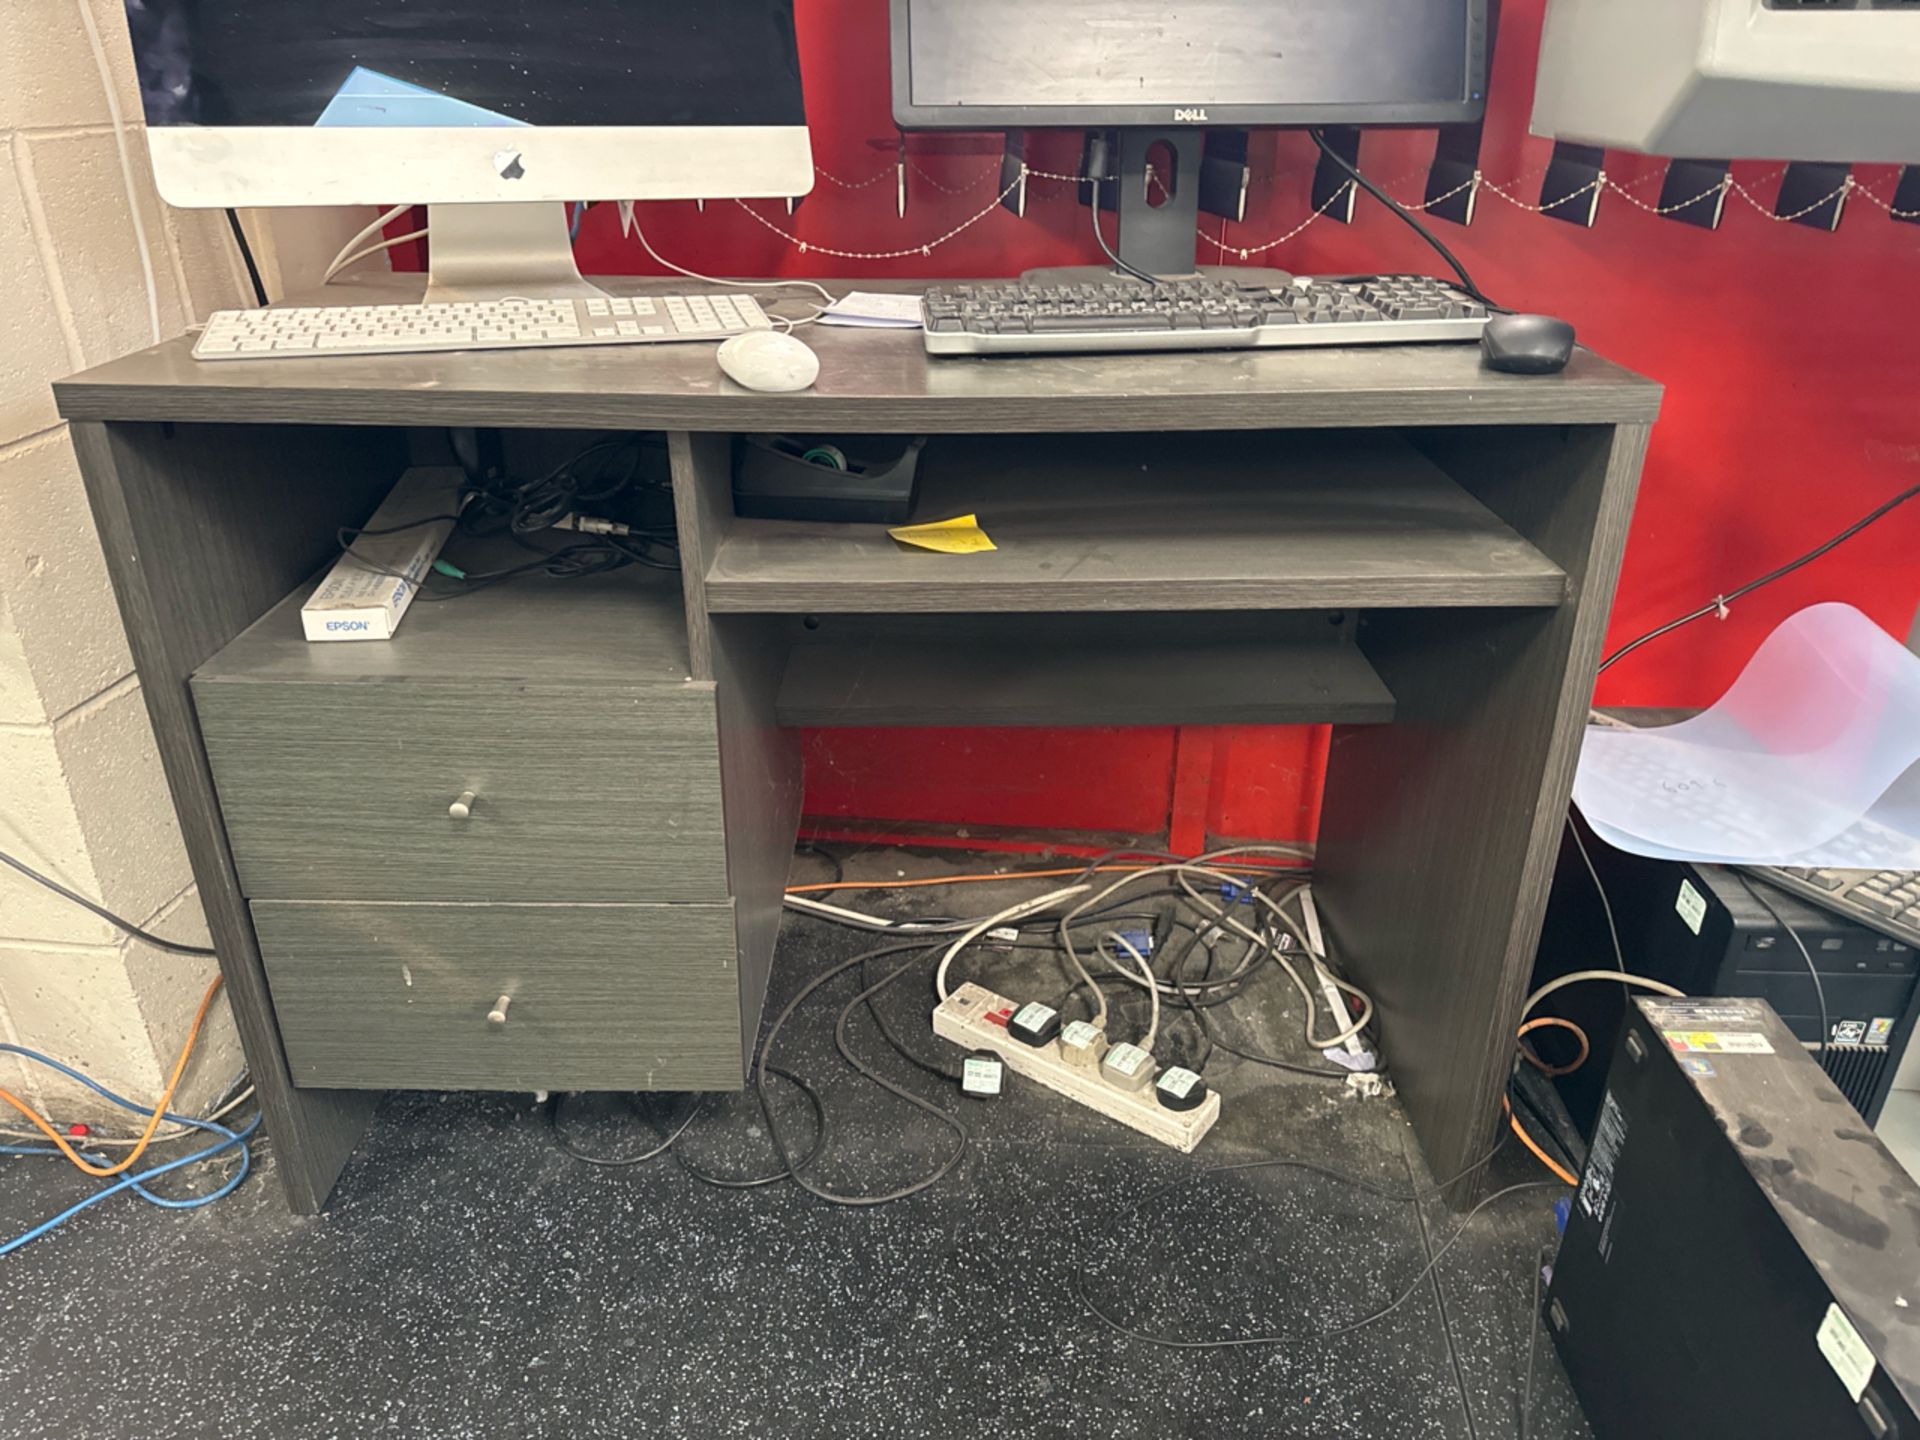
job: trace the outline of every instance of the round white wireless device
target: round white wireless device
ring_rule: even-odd
[[[757,330],[733,337],[719,346],[717,358],[721,370],[730,378],[747,389],[762,392],[792,392],[806,389],[814,383],[819,373],[819,358],[805,343],[787,334],[764,330]]]

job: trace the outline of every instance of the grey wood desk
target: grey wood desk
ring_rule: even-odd
[[[56,387],[74,435],[177,809],[292,1205],[318,1209],[367,1121],[376,1094],[300,1084],[290,1062],[188,681],[329,558],[337,526],[361,521],[429,429],[470,425],[522,432],[665,431],[683,556],[684,684],[708,688],[717,728],[723,845],[711,850],[708,905],[730,905],[743,1011],[722,1084],[738,1085],[773,947],[798,808],[799,766],[783,724],[1336,722],[1317,856],[1319,897],[1341,959],[1378,1001],[1387,1058],[1435,1174],[1464,1169],[1490,1142],[1648,432],[1660,388],[1585,351],[1557,378],[1494,376],[1467,346],[928,362],[915,334],[813,328],[822,376],[810,393],[757,396],[722,378],[706,345],[196,365],[182,339],[89,371]],[[906,554],[875,529],[737,519],[730,508],[730,436],[762,430],[932,434],[918,517],[978,511],[1000,550],[967,558]]]

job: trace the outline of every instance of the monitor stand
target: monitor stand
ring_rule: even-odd
[[[1292,278],[1287,271],[1261,266],[1198,266],[1197,261],[1203,130],[1191,128],[1164,130],[1124,128],[1119,131],[1117,179],[1105,183],[1102,197],[1111,186],[1117,206],[1117,252],[1128,264],[1153,276],[1172,279],[1200,276],[1253,286],[1284,286]],[[1128,278],[1111,265],[1048,267],[1024,272],[1022,279],[1039,284],[1075,284]],[[1163,140],[1171,150],[1173,162],[1172,184],[1158,167],[1151,195],[1147,175],[1150,151]]]
[[[608,293],[582,278],[574,258],[565,205],[557,201],[472,204],[435,204],[428,207],[431,238],[426,304],[519,298],[533,299],[600,298]]]

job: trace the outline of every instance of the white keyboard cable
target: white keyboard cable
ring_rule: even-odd
[[[817,292],[824,302],[816,307],[815,314],[796,320],[781,316],[768,316],[777,324],[783,324],[789,333],[800,325],[811,324],[835,302],[836,297],[823,286],[810,280],[800,279],[761,281],[747,281],[724,279],[695,272],[661,256],[646,236],[636,209],[630,221],[632,231],[648,255],[657,263],[675,273],[707,283],[745,289],[772,289],[801,287]]]
[[[360,248],[393,221],[413,207],[409,204],[401,204],[388,209],[344,244],[323,273],[323,284],[329,283],[349,265],[368,252]]]

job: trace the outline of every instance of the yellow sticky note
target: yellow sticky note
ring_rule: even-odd
[[[978,523],[973,513],[943,521],[892,528],[888,532],[891,537],[902,543],[931,551],[952,554],[962,554],[991,551],[997,548]]]

